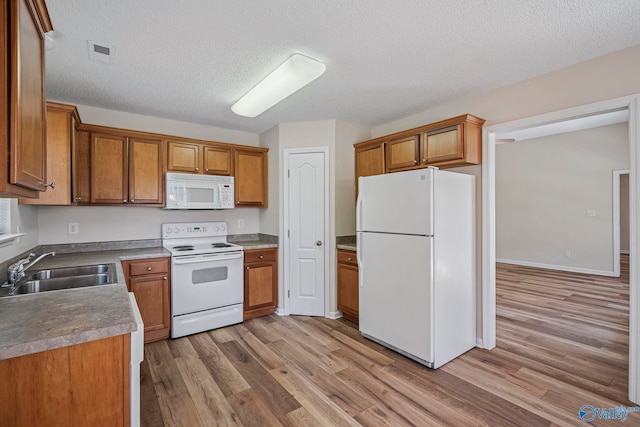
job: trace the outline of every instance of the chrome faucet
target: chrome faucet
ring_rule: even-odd
[[[50,252],[44,253],[37,258],[31,262],[31,258],[35,256],[35,253],[30,253],[27,258],[18,261],[9,266],[8,271],[8,276],[7,285],[11,286],[13,287],[18,280],[25,276],[24,271],[34,265],[43,258],[49,255],[55,256],[55,252],[54,251]]]

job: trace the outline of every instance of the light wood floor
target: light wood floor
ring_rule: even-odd
[[[498,264],[497,275],[498,346],[491,351],[474,349],[435,371],[423,367],[362,337],[353,324],[346,321],[294,316],[286,317],[270,316],[251,320],[242,324],[174,340],[165,340],[145,346],[145,360],[141,367],[142,426],[178,425],[185,426],[240,425],[248,426],[431,425],[470,426],[480,425],[515,426],[584,425],[577,412],[585,403],[596,407],[635,406],[626,399],[628,353],[628,267],[623,268],[623,277],[616,279]],[[640,425],[640,414],[632,414],[623,425]],[[612,425],[621,421],[602,421],[596,418],[591,425]]]

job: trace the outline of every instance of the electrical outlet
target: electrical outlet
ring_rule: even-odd
[[[71,235],[75,234],[79,234],[79,224],[77,223],[68,223],[68,234]]]
[[[238,222],[238,228],[244,228],[244,221],[243,219],[239,219]]]
[[[573,255],[571,255],[571,251],[567,250],[565,250],[565,257],[569,258]]]

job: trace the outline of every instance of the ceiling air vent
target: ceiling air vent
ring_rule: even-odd
[[[112,63],[115,56],[115,47],[105,44],[101,43],[99,44],[88,39],[89,58],[92,60],[109,64]]]

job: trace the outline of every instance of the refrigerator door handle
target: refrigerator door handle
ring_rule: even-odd
[[[361,225],[362,197],[361,190],[358,194],[357,198],[356,207],[356,231],[361,231]]]
[[[362,244],[360,244],[362,237],[360,232],[357,237],[358,241],[356,247],[356,261],[358,266],[359,272],[359,284],[361,288],[363,283],[362,278],[362,273],[364,268],[361,257],[362,249]]]

